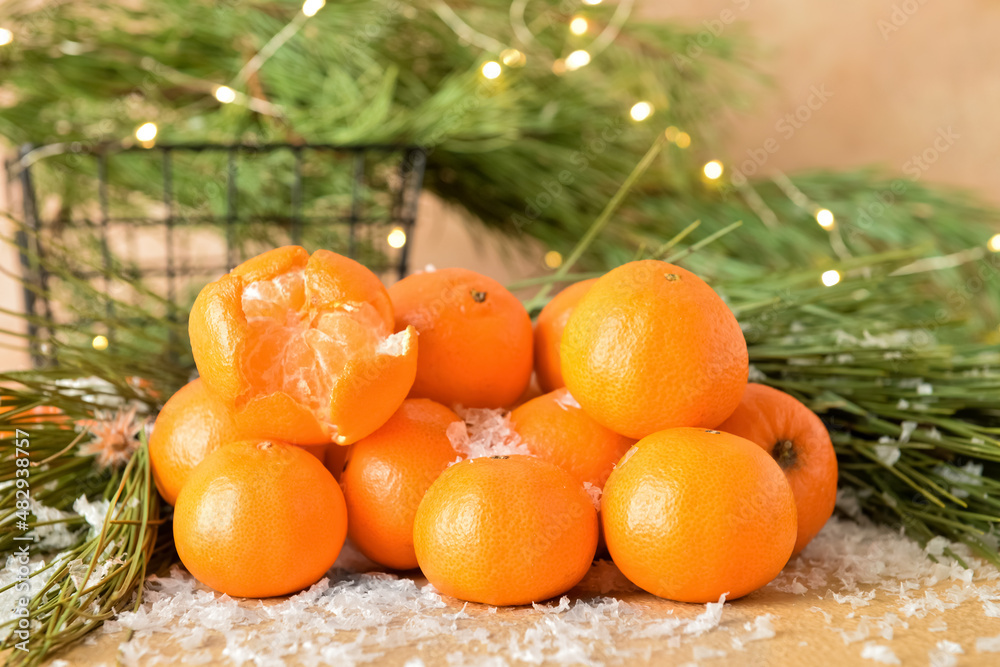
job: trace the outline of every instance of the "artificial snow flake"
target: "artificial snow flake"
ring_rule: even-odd
[[[449,425],[446,430],[446,435],[454,448],[468,458],[476,458],[506,455],[532,455],[527,447],[521,442],[520,437],[510,426],[510,412],[500,409],[463,408],[459,407],[456,411],[465,422],[456,422]]]
[[[882,645],[872,642],[867,642],[861,652],[861,657],[867,659],[884,664],[897,665],[902,663],[889,646]]]
[[[137,417],[137,408],[133,406],[128,408],[118,408],[116,412],[96,411],[93,419],[80,422],[79,428],[90,433],[93,437],[90,441],[80,445],[79,451],[82,456],[95,455],[98,468],[122,467],[140,446],[139,436],[150,421],[147,417]]]

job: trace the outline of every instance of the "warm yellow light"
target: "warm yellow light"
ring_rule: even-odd
[[[526,58],[524,54],[517,49],[511,48],[510,49],[506,49],[500,53],[501,62],[508,67],[522,67],[526,62]]]
[[[219,102],[226,104],[233,103],[236,99],[236,95],[235,91],[227,86],[219,86],[214,90],[214,95]]]
[[[156,125],[151,122],[147,122],[137,128],[135,132],[136,138],[141,142],[149,142],[155,139],[158,130]]]
[[[584,4],[591,5],[596,5],[600,4],[603,0],[582,0]]]
[[[302,12],[305,16],[310,17],[314,16],[317,12],[325,6],[327,0],[305,0],[302,6]]]
[[[712,160],[705,164],[703,168],[703,173],[708,179],[715,180],[721,177],[724,170],[722,163],[717,160]]]
[[[0,28],[0,46],[3,46],[9,44],[13,41],[14,36],[12,31],[6,28]]]
[[[679,130],[676,126],[669,126],[664,133],[667,140],[672,142],[676,140]]]
[[[992,252],[1000,252],[1000,234],[996,234],[989,239],[988,244],[988,249]]]
[[[109,344],[108,338],[103,335],[98,335],[93,338],[92,343],[92,347],[96,350],[101,351],[106,350]]]
[[[841,281],[841,276],[838,271],[834,270],[829,270],[822,273],[821,280],[824,285],[829,287],[837,284]]]
[[[630,115],[633,120],[638,121],[642,121],[646,119],[651,115],[653,108],[649,102],[642,101],[633,105],[630,110]]]
[[[573,18],[569,24],[569,28],[572,33],[576,35],[582,35],[587,32],[589,25],[585,17],[578,16]]]
[[[832,212],[827,209],[821,209],[816,212],[815,216],[818,224],[825,229],[831,229],[835,224],[835,218]]]
[[[590,54],[584,50],[575,50],[567,56],[565,61],[567,69],[571,71],[576,70],[589,64],[591,60]]]
[[[397,249],[402,248],[406,243],[407,239],[405,231],[401,228],[397,227],[392,229],[388,235],[387,240],[388,245]]]
[[[555,269],[562,265],[563,259],[562,255],[558,251],[550,250],[544,256],[544,262],[547,267],[551,269]]]
[[[691,144],[691,139],[690,135],[686,132],[681,131],[677,133],[674,142],[678,147],[684,149],[688,148]]]
[[[495,79],[500,76],[502,69],[499,63],[493,61],[489,61],[482,66],[482,75],[488,79]]]

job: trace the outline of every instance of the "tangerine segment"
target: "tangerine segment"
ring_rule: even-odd
[[[408,399],[381,428],[354,444],[341,480],[348,511],[349,537],[362,553],[373,561],[394,569],[405,570],[416,568],[418,564],[413,543],[414,517],[425,492],[446,467],[460,458],[445,432],[452,423],[464,424],[459,416],[444,406],[427,399]]]
[[[307,587],[319,580],[333,565],[345,541],[347,518],[343,496],[337,483],[319,460],[301,448],[271,441],[247,442],[228,443],[213,451],[194,471],[178,497],[173,517],[174,542],[181,561],[196,579],[216,590],[237,597],[268,597],[289,594]]]
[[[510,415],[511,427],[520,437],[522,442],[532,454],[555,464],[574,475],[582,483],[589,483],[599,488],[603,487],[615,464],[635,442],[601,425],[586,414],[565,387],[533,399],[514,409]]]
[[[639,441],[621,460],[605,484],[601,509],[605,539],[613,561],[630,581],[654,595],[677,601],[697,603],[715,602],[723,593],[730,599],[741,597],[769,583],[789,560],[796,537],[796,514],[794,498],[785,477],[773,459],[754,443],[727,433],[696,428],[679,428],[660,431]]]
[[[518,605],[541,601],[564,593],[579,582],[588,571],[597,547],[598,525],[596,510],[579,481],[557,466],[532,456],[502,456],[464,460],[446,469],[430,487],[419,506],[414,523],[414,545],[419,566],[429,581],[442,593],[464,600],[494,605]]]
[[[838,476],[837,458],[829,433],[819,417],[794,397],[777,389],[756,383],[749,383],[735,412],[718,428],[756,443],[772,456],[782,469],[790,485],[796,500],[798,523],[797,537],[793,555],[799,553],[819,532],[832,515],[835,507]]]
[[[201,291],[192,309],[189,327],[193,352],[200,374],[211,391],[232,404],[245,421],[256,423],[256,436],[301,444],[337,443],[346,445],[374,431],[396,410],[411,386],[416,373],[416,334],[412,328],[392,334],[394,316],[387,292],[375,275],[355,261],[322,249],[309,256],[303,248],[291,246],[273,250],[247,261]]]
[[[562,372],[568,389],[590,416],[614,431],[636,439],[664,429],[684,426],[714,428],[728,417],[740,401],[748,376],[748,354],[745,340],[737,320],[722,299],[706,283],[689,271],[661,261],[647,260],[624,264],[598,279],[573,310],[565,327],[560,348]]]
[[[558,293],[539,313],[534,330],[534,365],[538,383],[543,392],[550,392],[565,385],[561,368],[560,343],[564,329],[573,310],[597,279],[593,278],[572,284]]]

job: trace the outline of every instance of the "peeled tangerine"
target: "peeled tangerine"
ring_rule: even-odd
[[[353,260],[322,249],[310,255],[301,247],[288,246],[269,251],[247,261],[201,291],[191,311],[189,327],[192,349],[199,374],[213,393],[234,406],[239,421],[258,436],[298,444],[333,442],[346,446],[373,432],[394,413],[409,392],[417,371],[416,331],[410,326],[393,335],[394,313],[387,291],[373,273]]]
[[[741,597],[769,583],[787,563],[796,540],[796,507],[792,491],[780,467],[760,446],[735,435],[699,428],[680,428],[661,431],[639,441],[621,460],[605,484],[601,509],[605,539],[613,561],[627,578],[647,592],[667,599],[695,603],[715,602],[723,595],[730,599]]]

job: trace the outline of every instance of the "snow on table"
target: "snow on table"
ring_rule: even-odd
[[[442,597],[421,577],[368,572],[371,565],[348,549],[328,578],[296,596],[261,601],[229,598],[202,587],[178,567],[166,577],[149,577],[140,609],[126,612],[52,664],[100,665],[213,664],[269,666],[393,664],[406,667],[529,664],[609,665],[654,663],[683,664],[910,664],[929,665],[1000,664],[1000,573],[962,547],[937,538],[923,548],[890,529],[835,519],[770,585],[741,600],[698,605],[667,602],[635,589],[609,561],[599,561],[580,585],[561,599],[530,607],[496,608]],[[964,568],[950,553],[971,567]]]

